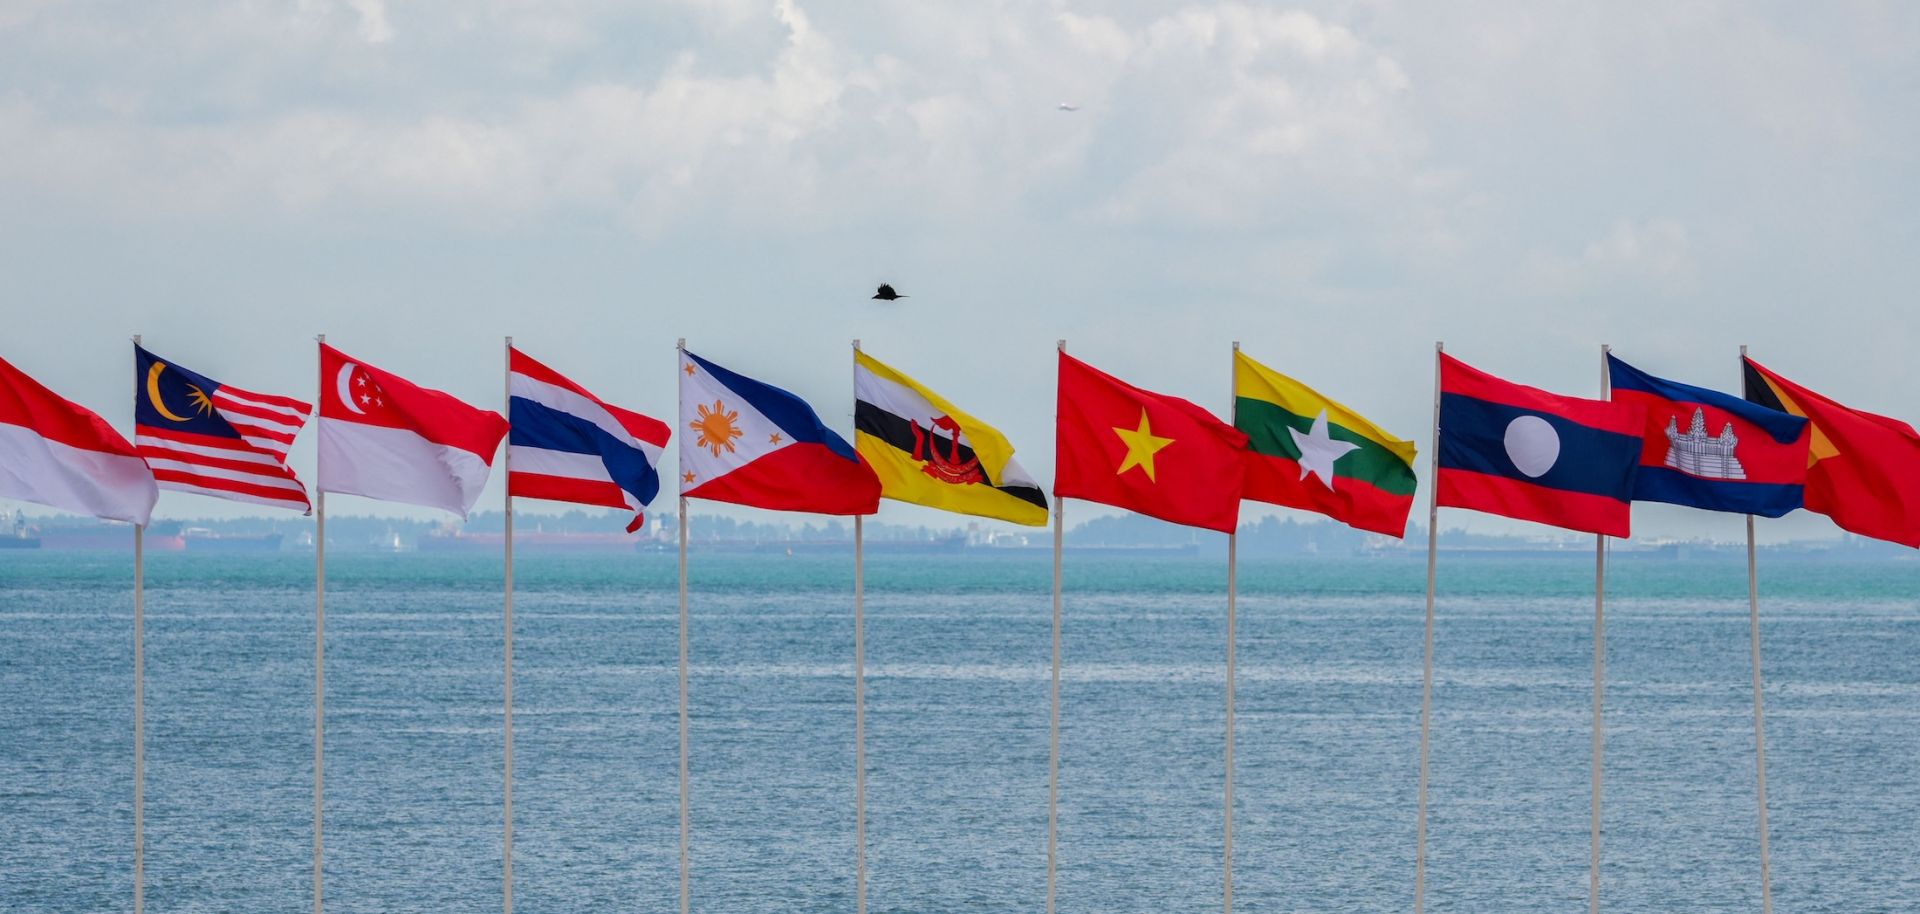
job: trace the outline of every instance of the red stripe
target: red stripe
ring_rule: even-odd
[[[295,480],[294,473],[283,465],[269,465],[215,457],[173,450],[159,446],[142,444],[137,447],[140,456],[146,460],[167,459],[202,467],[244,473],[257,476]]]
[[[260,408],[215,395],[217,409],[223,413],[235,413],[250,417],[258,418],[301,427],[306,422],[306,413],[295,416],[275,410]]]
[[[263,405],[279,407],[297,412],[304,416],[312,412],[312,405],[293,398],[258,393],[226,385],[215,391],[214,399],[220,400],[223,394],[243,398]],[[243,408],[246,404],[234,404]]]
[[[514,347],[510,352],[510,372],[569,390],[596,402],[600,402],[598,398],[581,386]]]
[[[615,483],[590,481],[515,471],[508,474],[508,491],[510,496],[615,508],[628,508],[623,491]]]
[[[130,456],[136,453],[132,444],[95,413],[61,397],[4,360],[0,358],[0,423],[20,426],[31,430],[45,439],[83,450]]]
[[[640,440],[664,448],[670,436],[670,426],[660,420],[607,403],[581,386],[515,348],[510,351],[510,371],[528,378],[569,390],[592,401],[608,411],[626,430]]]
[[[1332,490],[1315,475],[1302,480],[1297,461],[1276,455],[1250,454],[1246,462],[1246,480],[1242,498],[1321,513],[1354,528],[1404,538],[1413,496],[1391,494],[1368,482],[1350,477],[1338,477]]]
[[[877,477],[867,463],[846,460],[821,443],[800,443],[783,447],[710,481],[695,480],[697,485],[683,491],[682,495],[767,509],[838,515],[865,515],[877,512],[881,487]]]
[[[489,467],[509,424],[497,413],[472,406],[447,393],[422,386],[354,358],[326,344],[320,344],[322,373],[320,416],[343,422],[409,431],[434,444],[460,449],[476,455]],[[350,362],[364,372],[384,401],[384,405],[367,408],[358,413],[341,402],[337,390],[339,374]]]
[[[1455,394],[1518,408],[1551,414],[1591,428],[1639,437],[1643,433],[1641,412],[1621,404],[1561,395],[1507,381],[1472,367],[1451,356],[1441,353],[1441,388],[1444,393]]]
[[[285,489],[260,486],[238,481],[206,476],[166,469],[156,469],[154,473],[156,481],[191,485],[212,490],[238,493],[278,501],[308,505],[307,500],[302,496],[294,494]]]
[[[256,437],[291,445],[295,438],[293,434],[238,423],[230,420],[229,423],[236,431],[245,436]]]
[[[152,426],[138,425],[135,430],[138,437],[160,439],[179,443],[211,448],[263,454],[269,456],[279,456],[270,452],[264,451],[243,439],[205,435]]]
[[[1591,494],[1571,492],[1513,479],[1463,470],[1442,468],[1438,474],[1437,503],[1442,506],[1462,508],[1574,530],[1624,538],[1630,535],[1631,508],[1628,502]]]

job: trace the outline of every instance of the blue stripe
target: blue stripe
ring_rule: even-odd
[[[144,426],[208,436],[241,440],[242,436],[218,411],[196,405],[192,397],[195,387],[209,400],[220,387],[218,383],[199,374],[158,358],[142,347],[136,346],[136,373],[135,424]],[[166,364],[157,382],[158,393],[167,410],[186,421],[170,420],[155,407],[148,388],[148,377],[152,366],[158,363]]]
[[[848,461],[857,461],[856,452],[850,444],[822,423],[811,407],[803,400],[790,392],[738,374],[715,364],[688,351],[684,354],[785,433],[790,440],[799,443],[809,442],[823,444]]]
[[[1490,402],[1454,393],[1442,393],[1438,461],[1441,468],[1463,470],[1525,481],[1546,487],[1628,501],[1633,491],[1633,481],[1641,450],[1641,437],[1592,428],[1554,414]],[[1511,422],[1523,416],[1536,416],[1546,421],[1559,436],[1560,452],[1554,464],[1540,477],[1531,477],[1520,471],[1508,456],[1504,437]]]
[[[509,406],[510,426],[509,443],[514,446],[527,447],[600,457],[611,479],[623,490],[635,497],[642,506],[649,505],[660,489],[659,474],[641,449],[610,434],[596,424],[584,418],[549,407],[529,399],[517,396],[511,398]]]
[[[1709,510],[1780,518],[1804,505],[1804,486],[1797,484],[1767,483],[1732,480],[1710,480],[1684,473],[1668,466],[1642,466],[1635,477],[1634,500],[1660,502]]]
[[[1726,412],[1761,429],[1781,444],[1790,444],[1796,441],[1808,423],[1807,419],[1766,407],[1726,393],[1676,382],[1649,375],[1629,365],[1610,353],[1608,359],[1610,383],[1614,389],[1638,391],[1683,404],[1703,404]]]

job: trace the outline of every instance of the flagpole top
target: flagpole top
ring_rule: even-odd
[[[513,343],[513,337],[509,335],[504,336],[505,344],[508,348],[511,348]]]
[[[861,350],[861,342],[858,338],[852,339],[852,349],[857,352]]]
[[[1241,348],[1241,342],[1235,339],[1232,343],[1232,352],[1238,353]]]
[[[1057,342],[1057,347],[1058,351],[1063,352],[1065,351],[1066,339],[1059,339]]]
[[[316,342],[324,344],[326,339],[326,333],[320,333],[315,336]]]
[[[1437,353],[1444,352],[1444,341],[1436,341],[1435,346],[1435,350]]]
[[[1746,358],[1748,354],[1748,346],[1745,344],[1741,344],[1739,348],[1742,359]]]
[[[142,334],[134,333],[131,338],[133,343],[137,346],[141,346],[143,337]],[[1743,355],[1744,353],[1744,346],[1743,348]]]
[[[1611,348],[1609,344],[1604,343],[1600,344],[1600,349],[1603,355],[1609,354]]]
[[[676,348],[681,351],[685,351],[685,338],[678,338],[676,342]]]

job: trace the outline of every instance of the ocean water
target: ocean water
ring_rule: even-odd
[[[875,912],[1037,911],[1044,902],[1050,577],[1046,557],[869,559],[868,624],[871,906]],[[1253,562],[1241,568],[1235,900],[1242,911],[1406,911],[1412,899],[1423,569],[1416,560]],[[329,563],[327,901],[336,912],[488,911],[500,904],[500,564],[489,557],[340,556]],[[307,558],[158,556],[148,563],[148,904],[154,912],[301,912],[310,897],[312,573]],[[715,912],[848,912],[854,890],[851,557],[695,556],[692,566],[694,909]],[[517,598],[516,905],[520,912],[677,911],[676,566],[671,557],[523,557]],[[1221,888],[1224,566],[1214,561],[1072,559],[1068,561],[1059,899],[1065,912],[1215,910]],[[1590,560],[1467,560],[1441,565],[1430,846],[1430,910],[1478,914],[1584,909],[1587,877],[1592,571]],[[1762,565],[1774,889],[1782,912],[1911,912],[1920,900],[1920,563]],[[1744,564],[1617,562],[1610,572],[1603,909],[1626,912],[1752,912],[1759,900]],[[0,912],[126,911],[130,905],[130,558],[0,552]]]

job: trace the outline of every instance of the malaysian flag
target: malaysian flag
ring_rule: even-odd
[[[162,359],[136,345],[135,447],[151,468],[160,488],[311,512],[306,489],[286,464],[288,450],[311,412],[311,405],[291,398],[259,394],[224,385]]]
[[[514,348],[510,354],[509,495],[634,510],[629,533],[643,524],[644,510],[659,490],[658,461],[671,432],[664,422],[602,402],[589,391]]]

